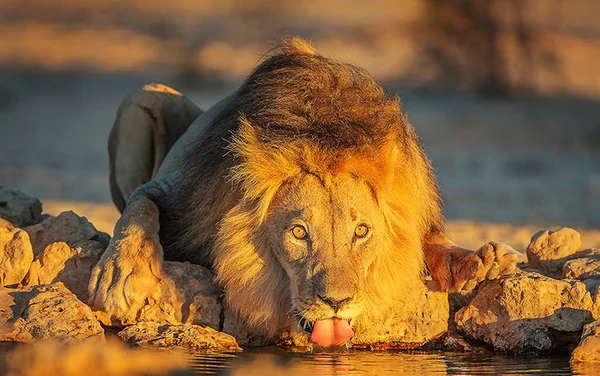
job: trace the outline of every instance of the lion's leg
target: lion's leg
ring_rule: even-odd
[[[123,212],[126,202],[137,187],[148,182],[154,177],[167,153],[176,141],[196,118],[202,114],[201,110],[182,94],[164,85],[151,84],[125,98],[119,108],[108,142],[110,173],[110,189],[115,205]]]
[[[498,242],[491,242],[487,243],[475,252],[461,248],[451,241],[446,235],[439,231],[432,231],[425,239],[423,247],[426,263],[433,279],[438,282],[442,291],[470,291],[480,282],[485,279],[494,279],[501,275],[509,274],[514,271],[517,263],[521,260],[523,256],[506,244]]]
[[[163,296],[175,296],[175,286],[171,279],[167,277],[163,271],[163,250],[159,241],[159,211],[153,200],[157,194],[161,194],[162,190],[158,182],[153,181],[137,189],[132,195],[121,217],[116,223],[113,237],[107,249],[93,270],[88,288],[90,293],[89,304],[102,322],[106,325],[122,326],[134,323],[147,298],[158,292]]]

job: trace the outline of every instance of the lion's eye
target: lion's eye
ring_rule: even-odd
[[[307,234],[306,230],[303,226],[297,225],[291,229],[291,231],[294,237],[300,240],[302,240],[306,238]]]
[[[355,228],[355,236],[358,238],[362,238],[366,236],[369,232],[369,228],[366,226],[368,225],[360,224]]]

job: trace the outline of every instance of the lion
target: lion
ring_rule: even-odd
[[[445,235],[442,203],[433,169],[414,130],[402,110],[398,96],[387,94],[366,70],[321,55],[306,41],[293,37],[267,55],[234,93],[204,112],[176,90],[160,85],[150,85],[126,99],[119,109],[109,140],[111,188],[114,202],[122,212],[109,247],[93,271],[89,286],[91,307],[108,315],[114,325],[133,324],[139,311],[158,283],[170,283],[162,268],[162,259],[188,261],[211,268],[223,291],[225,305],[238,315],[250,333],[274,335],[287,330],[298,330],[314,344],[325,347],[347,343],[355,334],[356,322],[381,315],[423,285],[423,275],[428,272],[442,291],[471,290],[478,282],[512,272],[519,254],[506,246],[491,242],[475,252],[458,247]]]

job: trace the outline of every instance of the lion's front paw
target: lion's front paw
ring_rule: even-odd
[[[477,284],[485,279],[491,280],[503,275],[511,274],[515,271],[517,263],[522,260],[523,255],[504,243],[498,242],[488,242],[476,252],[460,249],[456,249],[449,251],[448,258],[448,273],[444,273],[445,278],[439,281],[443,290],[450,291],[468,292],[477,286]]]
[[[524,255],[503,242],[489,242],[482,246],[476,253],[478,257],[482,259],[487,270],[485,278],[490,280],[498,278],[499,276],[511,274],[515,272],[517,265],[517,263],[523,261]]]
[[[126,236],[118,240],[112,241],[100,260],[93,270],[88,287],[90,295],[89,304],[95,312],[104,325],[123,326],[135,323],[139,313],[149,297],[158,289],[159,284],[165,285],[165,280],[172,282],[164,274],[162,270],[162,249],[157,240],[135,236]]]

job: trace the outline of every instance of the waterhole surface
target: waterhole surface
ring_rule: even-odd
[[[372,375],[397,374],[410,375],[494,375],[527,374],[556,375],[600,375],[600,365],[570,365],[568,355],[532,355],[512,356],[489,353],[471,354],[431,351],[383,352],[350,351],[346,353],[327,354],[305,353],[293,353],[274,348],[266,349],[247,350],[239,354],[194,355],[193,369],[198,374],[237,375]]]

